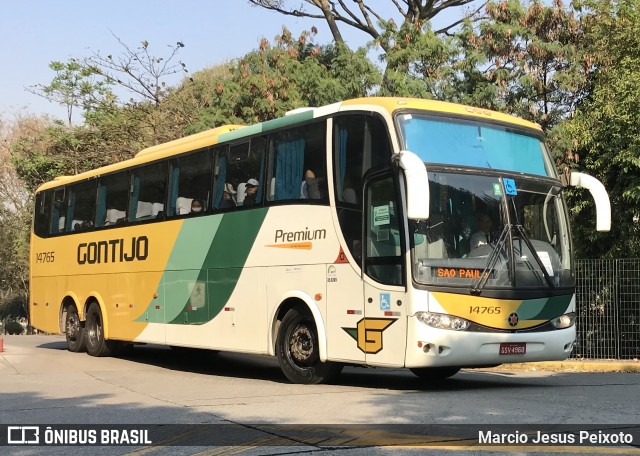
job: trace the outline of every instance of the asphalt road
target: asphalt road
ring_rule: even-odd
[[[0,449],[0,453],[27,455],[32,454],[325,454],[450,454],[461,451],[486,455],[515,451],[521,454],[640,454],[640,390],[637,373],[572,373],[496,369],[464,370],[451,379],[434,384],[423,381],[406,370],[347,367],[335,385],[291,385],[281,373],[275,359],[247,355],[174,350],[156,346],[141,346],[118,358],[99,358],[68,352],[62,336],[3,336],[5,352],[0,354],[0,425],[82,425],[89,429],[101,426],[176,424],[181,426],[152,427],[154,446],[78,447],[8,446]],[[634,437],[631,444],[565,445],[553,442],[538,446],[523,446],[521,441],[505,446],[476,446],[472,440],[482,431],[503,429],[506,434],[515,435],[563,428],[572,423],[596,433],[607,426]]]

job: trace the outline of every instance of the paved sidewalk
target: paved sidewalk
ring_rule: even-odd
[[[581,372],[640,372],[640,360],[636,359],[630,360],[591,360],[570,359],[563,361],[523,363],[503,364],[495,369],[504,370],[550,371]]]

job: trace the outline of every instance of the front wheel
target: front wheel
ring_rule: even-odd
[[[292,309],[287,312],[280,325],[276,345],[276,351],[279,364],[284,374],[291,382],[301,384],[314,384],[328,382],[337,377],[342,369],[342,365],[330,362],[322,363],[319,358],[318,338],[315,324],[311,316],[296,309]]]
[[[411,372],[417,376],[424,379],[431,380],[441,380],[452,376],[459,372],[461,368],[453,367],[435,367],[431,368],[425,367],[427,368],[410,368]]]
[[[72,304],[67,307],[65,322],[65,334],[68,347],[68,350],[72,352],[81,352],[86,350],[85,329],[79,317],[76,305]]]

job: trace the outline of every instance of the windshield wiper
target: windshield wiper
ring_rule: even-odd
[[[507,224],[506,223],[487,261],[486,265],[479,278],[472,284],[471,291],[472,294],[480,294],[486,285],[490,277],[491,272],[495,266],[500,256],[500,252],[505,248],[506,241],[511,230],[511,225]]]
[[[535,250],[530,240],[523,229],[522,225],[515,225],[514,229],[520,236],[533,256],[533,257],[540,268],[544,276],[545,280],[549,288],[552,295],[555,291],[555,286],[544,264],[539,256]],[[522,255],[522,252],[519,253]]]

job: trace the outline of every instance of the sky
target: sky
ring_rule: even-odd
[[[0,117],[9,118],[18,114],[47,114],[55,118],[66,119],[66,109],[27,91],[28,86],[51,83],[55,73],[47,67],[51,61],[67,61],[72,58],[84,58],[97,51],[104,55],[121,53],[121,48],[114,35],[134,49],[145,39],[149,42],[151,55],[168,56],[168,46],[180,41],[186,46],[180,50],[178,57],[191,73],[240,57],[257,47],[262,37],[272,41],[284,25],[296,36],[315,25],[318,29],[317,42],[321,44],[330,43],[332,36],[323,21],[286,16],[250,5],[246,0],[112,0],[105,2],[86,0],[5,0],[0,11],[0,57],[4,69],[0,72]],[[342,25],[341,32],[351,47],[363,46],[370,38],[363,33]],[[388,1],[373,0],[373,4],[392,4]],[[385,7],[389,15],[393,14],[393,8]],[[291,4],[301,4],[301,0],[292,0]]]

